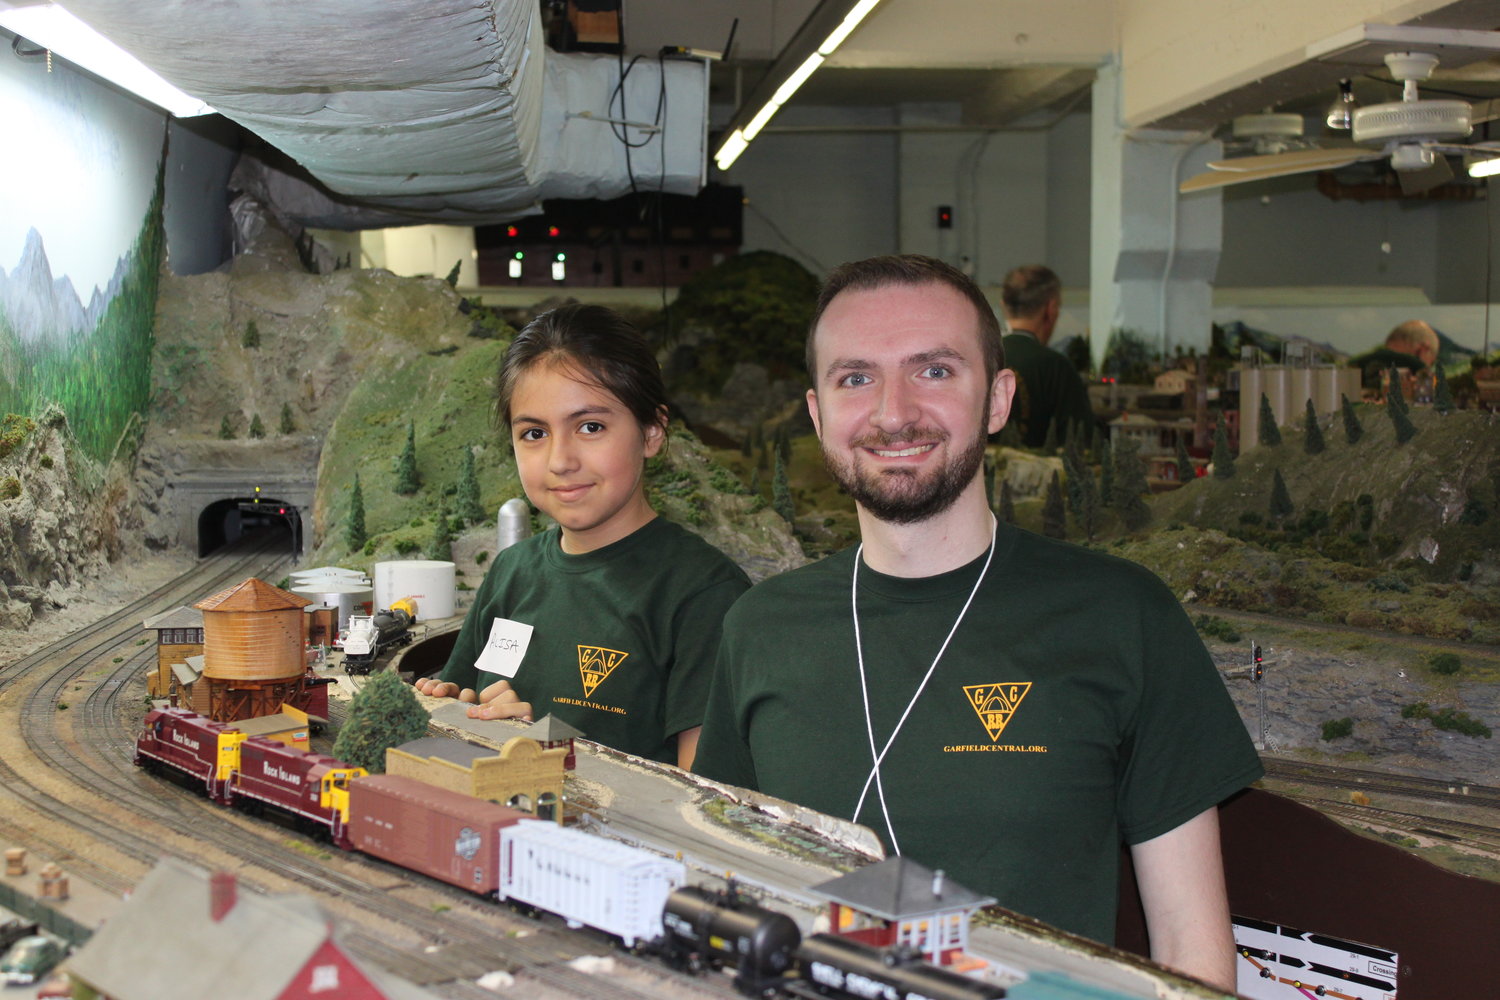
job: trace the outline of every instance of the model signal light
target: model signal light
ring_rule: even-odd
[[[554,281],[561,281],[565,280],[566,274],[566,254],[558,251],[551,265],[551,275]]]
[[[941,229],[951,229],[953,225],[953,213],[952,206],[946,205],[941,205],[937,207],[937,227]]]
[[[560,228],[555,225],[548,226],[547,234],[549,238],[556,238],[560,236]]]
[[[524,253],[521,251],[516,251],[508,263],[508,274],[511,279],[521,279],[523,270]]]
[[[506,228],[506,236],[509,238],[516,238],[519,234],[519,228],[514,225],[508,225]]]
[[[1252,642],[1252,678],[1255,683],[1259,683],[1263,680],[1264,672],[1263,652],[1261,647],[1256,643]]]

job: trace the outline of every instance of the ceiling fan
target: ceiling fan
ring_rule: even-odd
[[[1439,61],[1434,54],[1407,51],[1387,53],[1384,60],[1394,78],[1403,82],[1403,100],[1354,108],[1351,117],[1352,145],[1296,150],[1213,161],[1208,164],[1210,170],[1187,179],[1179,187],[1179,192],[1186,193],[1306,172],[1338,169],[1358,162],[1388,159],[1397,176],[1404,194],[1416,194],[1441,185],[1454,176],[1445,156],[1476,151],[1500,156],[1500,148],[1461,144],[1472,132],[1471,105],[1461,100],[1423,100],[1418,97],[1417,82],[1428,78]]]

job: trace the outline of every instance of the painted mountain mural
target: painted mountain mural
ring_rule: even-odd
[[[86,307],[68,277],[53,277],[41,233],[29,231],[20,262],[8,272],[0,268],[0,413],[36,414],[49,403],[58,403],[67,414],[74,434],[85,452],[99,461],[109,460],[134,415],[143,415],[149,400],[153,325],[159,272],[163,251],[162,186],[160,178],[132,249],[121,259],[107,287],[94,289]]]

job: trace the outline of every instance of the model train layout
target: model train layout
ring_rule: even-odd
[[[614,937],[627,948],[657,954],[670,966],[683,970],[732,969],[736,988],[746,995],[832,996],[889,1000],[992,1000],[1008,995],[1003,987],[928,964],[904,948],[878,948],[832,934],[803,935],[790,916],[761,906],[731,886],[716,891],[686,884],[686,865],[680,860],[550,822],[507,807],[397,775],[374,775],[324,754],[307,753],[180,708],[153,708],[147,715],[135,749],[135,763],[149,771],[177,776],[218,804],[259,812],[268,809],[294,819],[305,832],[324,837],[340,848],[365,853],[484,897],[525,909],[555,914],[573,927],[589,927]]]

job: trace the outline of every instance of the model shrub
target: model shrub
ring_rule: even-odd
[[[1280,470],[1276,469],[1273,474],[1273,481],[1269,505],[1269,513],[1273,520],[1280,521],[1294,513],[1295,509]]]
[[[795,508],[788,479],[785,460],[778,449],[775,456],[775,470],[773,480],[773,491],[772,508],[790,525],[795,524]]]
[[[1459,519],[1460,524],[1475,526],[1481,525],[1488,519],[1489,509],[1483,501],[1476,497],[1472,497],[1467,501]]]
[[[253,415],[248,431],[249,437],[253,439],[263,439],[266,435],[265,427],[259,414],[257,413]]]
[[[1434,711],[1425,701],[1403,707],[1401,714],[1404,719],[1425,719],[1435,728],[1446,731],[1450,731],[1478,738],[1492,738],[1491,728],[1465,712],[1446,707]]]
[[[1314,455],[1321,454],[1325,450],[1326,445],[1312,400],[1309,398],[1306,402],[1304,425],[1304,449],[1307,454]]]
[[[1282,444],[1282,439],[1273,409],[1267,396],[1262,392],[1260,399],[1259,411],[1258,444],[1265,446],[1275,446]]]
[[[0,458],[5,458],[15,450],[35,428],[35,422],[29,418],[19,414],[12,413],[6,415],[0,423]]]
[[[406,555],[416,551],[420,548],[419,543],[414,540],[405,538],[394,540],[393,547],[396,553],[400,555]]]
[[[1224,414],[1221,411],[1216,426],[1214,443],[1211,459],[1214,469],[1215,478],[1225,479],[1233,477],[1235,470],[1234,457],[1228,443]]]
[[[450,288],[456,288],[462,267],[463,259],[459,259],[454,265],[444,280]]]
[[[481,499],[473,451],[472,447],[465,447],[457,490],[458,514],[469,524],[476,524],[485,520],[486,514]]]
[[[288,435],[293,433],[296,428],[294,423],[291,409],[288,403],[283,403],[281,408],[278,432],[282,435]]]
[[[1411,420],[1408,411],[1404,408],[1398,408],[1388,407],[1388,412],[1394,426],[1397,444],[1404,444],[1417,434],[1417,429]]]
[[[18,498],[21,494],[21,485],[19,479],[13,475],[0,481],[0,501],[6,501]]]
[[[1206,615],[1199,615],[1194,620],[1194,626],[1203,635],[1214,637],[1231,644],[1241,642],[1242,636],[1230,622],[1216,616]]]
[[[234,440],[235,434],[230,416],[226,413],[221,420],[219,432],[219,438],[225,440]]]
[[[449,516],[446,505],[442,505],[434,519],[434,529],[427,551],[428,558],[432,560],[445,561],[452,561],[452,537]]]
[[[426,736],[429,714],[418,702],[412,687],[403,682],[399,674],[389,669],[371,675],[351,701],[349,712],[333,746],[333,755],[349,764],[365,768],[373,773],[384,773],[386,749]]]
[[[253,319],[248,321],[242,333],[241,340],[241,347],[248,349],[257,349],[261,344],[261,337],[256,323]]]
[[[55,463],[53,459],[50,455],[44,454],[39,459],[40,466],[45,469],[52,469]]]
[[[1351,445],[1357,443],[1363,435],[1363,428],[1347,395],[1341,394],[1341,410],[1346,440]]]
[[[1143,498],[1149,491],[1144,460],[1139,456],[1139,446],[1135,441],[1127,439],[1121,441],[1116,448],[1114,457],[1115,473],[1109,503],[1119,514],[1127,530],[1135,532],[1143,529],[1150,521],[1150,510]]]
[[[1354,724],[1352,718],[1344,717],[1336,720],[1329,720],[1322,723],[1321,730],[1321,738],[1325,741],[1331,741],[1352,735]]]
[[[1042,533],[1048,537],[1059,539],[1066,539],[1066,509],[1061,486],[1059,472],[1053,470],[1046,492],[1042,514]]]
[[[1373,526],[1374,508],[1374,497],[1368,493],[1363,493],[1358,495],[1355,502],[1360,531],[1369,532]]]
[[[1196,469],[1187,451],[1184,438],[1179,436],[1176,441],[1176,450],[1175,463],[1179,482],[1186,484],[1196,478]]]
[[[1442,675],[1456,675],[1461,669],[1461,660],[1457,654],[1450,652],[1442,652],[1433,655],[1429,661],[1429,668],[1435,673]]]

